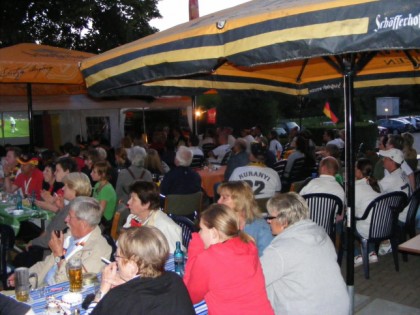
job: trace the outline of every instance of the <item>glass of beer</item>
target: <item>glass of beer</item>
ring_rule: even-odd
[[[69,277],[70,287],[70,291],[73,292],[80,292],[82,289],[83,282],[82,269],[82,262],[80,258],[71,258],[67,263],[68,279]]]
[[[15,295],[17,300],[21,302],[27,302],[29,298],[29,294],[31,286],[29,279],[34,276],[36,280],[35,285],[35,289],[37,286],[38,279],[36,273],[29,274],[29,269],[25,267],[21,267],[16,269],[15,270]]]

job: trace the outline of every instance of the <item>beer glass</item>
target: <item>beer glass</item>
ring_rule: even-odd
[[[80,292],[82,289],[83,280],[82,271],[82,262],[80,258],[71,258],[67,263],[67,268],[68,276],[70,284],[70,291],[73,292]]]
[[[29,269],[25,267],[22,267],[15,269],[15,295],[17,300],[23,302],[24,302],[28,301],[29,297],[30,288],[31,286],[29,280],[31,277],[35,277],[35,288],[37,288],[38,284],[38,278],[37,274],[33,273],[29,274]]]

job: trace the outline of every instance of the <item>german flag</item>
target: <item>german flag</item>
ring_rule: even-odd
[[[326,102],[324,107],[323,112],[332,122],[337,123],[339,119],[337,118],[335,114],[331,111],[329,102]]]

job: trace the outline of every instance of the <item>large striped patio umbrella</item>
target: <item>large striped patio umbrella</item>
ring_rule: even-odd
[[[352,291],[354,281],[353,248],[354,212],[354,154],[352,141],[354,132],[354,108],[352,102],[354,90],[363,92],[368,89],[389,91],[393,88],[419,84],[420,44],[420,8],[417,1],[399,0],[254,0],[241,5],[200,18],[120,47],[82,62],[82,72],[85,77],[89,93],[95,96],[149,94],[153,95],[174,94],[192,95],[212,89],[222,92],[257,93],[268,92],[307,96],[338,91],[344,98],[346,135],[347,205],[350,211],[347,283]]]

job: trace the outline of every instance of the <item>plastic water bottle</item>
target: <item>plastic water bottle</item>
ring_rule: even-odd
[[[35,202],[36,200],[36,194],[34,190],[31,195],[31,208],[35,210],[37,210],[37,206]]]
[[[19,191],[17,192],[16,201],[16,209],[21,210],[19,209],[23,209],[22,202],[22,197]]]
[[[184,274],[184,262],[185,258],[184,253],[181,249],[181,244],[178,240],[176,243],[176,249],[174,253],[175,272],[182,277]]]

